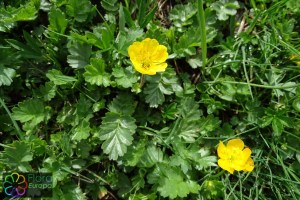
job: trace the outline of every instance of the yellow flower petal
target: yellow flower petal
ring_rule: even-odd
[[[253,171],[254,167],[254,163],[253,159],[249,157],[249,158],[246,163],[245,166],[244,171],[248,171],[249,172]]]
[[[244,169],[245,168],[245,164],[247,160],[250,157],[244,158],[244,156],[243,151],[239,150],[235,151],[233,151],[231,157],[231,164],[232,168],[236,169],[234,170],[240,171]]]
[[[136,70],[137,71],[143,74],[153,75],[159,72],[165,71],[166,67],[167,67],[167,63],[165,62],[168,56],[167,49],[165,46],[159,44],[157,40],[148,38],[147,38],[140,42],[135,42],[131,45],[129,46],[128,50],[128,54],[133,65]]]
[[[142,64],[141,63],[136,61],[132,61],[134,67],[136,71],[141,72],[139,73],[152,75],[154,75],[150,73],[150,74],[149,73],[149,72],[146,68],[142,67]]]
[[[244,142],[240,139],[231,139],[233,140],[229,140],[227,144],[227,148],[235,148],[241,150],[243,150],[244,146]]]
[[[290,60],[293,60],[298,57],[295,55],[291,55],[290,58]]]
[[[242,157],[244,161],[245,159],[245,162],[248,160],[252,152],[251,151],[249,148],[245,148],[242,152],[243,152],[242,155],[243,153]]]
[[[150,67],[149,72],[155,74],[157,72],[161,72],[165,71],[165,70],[167,67],[167,63],[162,63],[160,64],[152,64]]]
[[[165,46],[161,45],[159,45],[156,49],[156,50],[152,52],[151,59],[151,60],[155,60],[157,63],[161,63],[165,62],[168,56],[167,49]]]
[[[229,141],[228,142],[226,146],[225,146],[221,140],[219,144],[217,150],[218,155],[220,158],[218,161],[218,165],[225,170],[232,174],[235,170],[238,171],[243,171],[241,170],[248,171],[252,171],[254,168],[254,162],[251,158],[251,152],[250,148],[244,148],[244,142],[240,139],[233,139]]]
[[[222,141],[220,141],[217,149],[218,156],[222,159],[227,159],[228,157],[227,149],[225,145],[224,145]]]
[[[154,39],[147,38],[143,40],[142,43],[143,44],[145,49],[147,49],[148,53],[151,54],[156,50],[159,45],[158,41]]]
[[[229,161],[228,163],[228,161],[223,159],[219,159],[218,161],[218,165],[223,169],[227,171],[232,174],[234,173],[234,170],[231,166]]]
[[[133,44],[129,46],[128,51],[129,56],[131,61],[137,61],[135,62],[139,61],[140,63],[141,58],[140,49],[142,49],[142,45],[141,42],[134,42]]]

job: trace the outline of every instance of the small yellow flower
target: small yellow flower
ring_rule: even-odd
[[[297,55],[292,55],[292,56],[290,56],[290,60],[294,61],[296,63],[296,65],[300,65],[300,61],[297,61],[297,60],[299,60],[299,57]],[[295,61],[296,60],[296,61]]]
[[[233,139],[228,141],[227,146],[225,146],[221,140],[219,144],[217,150],[218,155],[220,158],[218,161],[218,165],[223,169],[227,171],[232,174],[233,174],[235,170],[240,171],[242,170],[245,171],[251,172],[254,168],[254,162],[252,158],[250,157],[251,153],[250,149],[246,147],[245,149],[244,144],[244,142],[240,139]]]
[[[129,56],[132,63],[135,69],[136,70],[142,74],[153,75],[159,72],[165,71],[166,67],[167,67],[167,63],[165,62],[168,56],[167,49],[164,45],[160,45],[157,40],[148,38],[147,38],[140,42],[135,42],[131,45],[129,46],[128,51]]]

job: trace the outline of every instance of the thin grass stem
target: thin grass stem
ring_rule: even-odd
[[[22,133],[22,132],[19,127],[15,120],[13,118],[10,111],[7,107],[5,103],[1,97],[0,99],[0,103],[5,110],[9,116],[13,124],[18,135],[21,140],[24,140],[25,138],[23,134]]]
[[[204,70],[206,66],[207,52],[206,32],[206,28],[205,15],[203,5],[203,0],[198,0],[198,20],[200,25],[201,39],[202,58],[202,69]]]
[[[264,88],[269,89],[280,89],[295,88],[299,86],[300,86],[300,83],[291,85],[277,84],[279,85],[262,85],[251,83],[242,82],[230,81],[218,80],[214,80],[216,81],[204,81],[201,83],[207,84],[224,83],[234,84],[247,85],[254,87]]]

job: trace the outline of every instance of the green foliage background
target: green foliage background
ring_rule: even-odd
[[[132,200],[173,199],[300,199],[300,81],[300,69],[296,62],[299,57],[300,0],[254,0],[246,1],[228,0],[186,1],[138,0],[130,1],[104,0],[100,1],[78,0],[1,0],[0,6],[0,171],[49,172],[53,174],[53,199],[128,199]],[[154,38],[167,47],[169,54],[167,70],[154,76],[145,76],[145,85],[140,85],[141,75],[134,70],[128,58],[127,49],[129,45],[147,37]],[[216,148],[219,141],[227,141],[233,138],[241,138],[252,150],[255,168],[251,173],[240,172],[230,175],[217,166]]]

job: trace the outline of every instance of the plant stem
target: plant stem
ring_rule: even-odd
[[[207,84],[224,83],[234,84],[247,85],[254,87],[264,88],[269,89],[282,89],[291,88],[295,88],[299,86],[300,86],[300,83],[299,83],[292,85],[287,85],[281,84],[281,86],[279,85],[262,85],[251,83],[242,82],[230,81],[217,80],[215,81],[204,81],[201,83]]]
[[[7,107],[5,103],[2,99],[1,97],[0,99],[0,103],[4,109],[5,109],[11,120],[20,139],[23,140],[25,139],[18,125],[14,119],[13,118],[10,111]]]
[[[140,88],[142,88],[142,86],[143,86],[145,81],[145,77],[143,73],[141,76],[140,84]]]
[[[225,173],[225,170],[223,170],[221,171],[215,175],[210,176],[211,179],[215,179],[219,177]]]
[[[203,5],[203,0],[198,0],[198,20],[200,25],[201,39],[202,58],[202,67],[204,71],[206,65],[207,51],[206,34],[206,28],[205,15]]]

